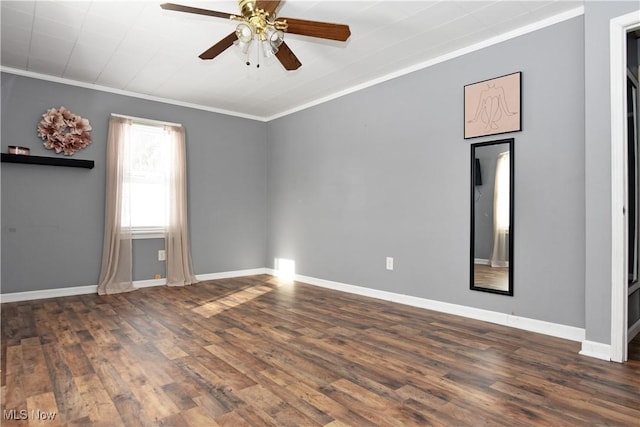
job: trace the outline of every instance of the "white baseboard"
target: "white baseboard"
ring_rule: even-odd
[[[0,296],[0,302],[3,303],[24,301],[42,299],[58,297],[80,295],[93,293],[97,293],[97,285],[89,285],[87,286],[81,286],[53,289],[30,291],[12,293],[2,294]]]
[[[607,361],[611,361],[611,347],[609,344],[605,344],[591,341],[583,340],[582,343],[582,347],[578,354],[599,359]]]
[[[196,278],[201,281],[210,280],[214,280],[230,278],[239,277],[268,274],[266,268],[256,268],[254,269],[250,269],[233,271],[225,272],[196,275]]]
[[[321,287],[337,290],[403,304],[479,320],[552,336],[579,342],[585,340],[585,329],[559,324],[502,313],[465,306],[417,297],[378,290],[336,282],[296,274],[295,279],[298,281]],[[273,270],[267,269],[268,274],[272,274]]]
[[[86,286],[81,286],[31,291],[0,294],[0,303],[4,303],[24,301],[41,299],[70,296],[97,293],[97,285],[90,285]],[[266,269],[262,268],[242,270],[196,275],[196,278],[201,281],[212,280],[266,274]],[[135,288],[142,288],[158,286],[164,286],[166,283],[166,278],[161,279],[157,279],[134,281],[133,284]]]
[[[133,281],[133,284],[136,289],[151,287],[160,286],[164,286],[166,283],[166,278],[162,278],[160,279],[153,279],[147,280]]]
[[[239,277],[252,276],[257,275],[266,274],[266,268],[257,268],[255,269],[251,269],[212,273],[196,275],[196,279],[199,281],[215,280]],[[161,279],[156,279],[137,281],[132,282],[136,288],[142,288],[166,285],[166,277]]]
[[[474,264],[491,266],[491,260],[487,259],[477,258],[474,259]],[[506,265],[499,265],[493,267],[509,267],[509,263],[508,261],[504,264]]]

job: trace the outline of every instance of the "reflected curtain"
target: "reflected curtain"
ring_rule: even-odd
[[[492,255],[490,261],[492,267],[509,267],[509,245],[510,199],[510,154],[508,151],[499,154],[497,159],[494,190],[494,205],[493,218],[494,240]]]
[[[128,224],[123,224],[122,211],[124,185],[123,179],[127,154],[125,141],[129,138],[131,120],[125,118],[112,116],[109,123],[106,164],[106,184],[105,221],[102,264],[98,286],[98,294],[105,295],[131,291],[135,289],[132,282],[132,252],[131,229]]]
[[[171,174],[169,186],[169,202],[168,223],[165,241],[166,255],[167,286],[182,286],[197,283],[192,264],[189,240],[187,208],[187,188],[185,132],[183,126],[171,126],[167,125],[163,128],[168,134],[172,148],[171,163]]]

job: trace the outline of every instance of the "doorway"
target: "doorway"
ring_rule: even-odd
[[[627,204],[628,208],[628,289],[627,312],[627,340],[629,344],[627,354],[628,358],[638,358],[637,350],[639,342],[634,340],[640,331],[640,280],[638,270],[639,266],[640,248],[640,163],[639,144],[640,119],[639,115],[640,107],[639,87],[640,67],[640,30],[627,32],[627,64],[626,103],[627,116],[628,178]]]
[[[611,120],[612,188],[612,285],[611,312],[611,360],[622,363],[628,359],[628,343],[640,329],[640,291],[638,280],[638,263],[637,258],[640,254],[640,223],[638,218],[640,214],[639,203],[640,195],[638,139],[638,54],[634,57],[628,53],[629,42],[637,43],[637,32],[640,28],[640,18],[636,11],[611,20],[611,44],[610,48],[611,60]],[[635,68],[635,72],[629,72],[629,65]]]

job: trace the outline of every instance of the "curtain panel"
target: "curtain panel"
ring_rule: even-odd
[[[492,255],[490,261],[492,267],[509,267],[509,233],[510,203],[509,199],[510,195],[510,152],[504,152],[499,154],[497,161],[495,178],[494,193],[494,211],[493,215],[494,223],[494,240]]]
[[[124,175],[125,159],[128,154],[127,149],[131,120],[113,115],[110,119],[107,143],[106,176],[105,225],[102,264],[98,287],[98,294],[105,295],[131,291],[135,289],[132,282],[132,251],[131,228],[127,224],[123,224],[122,211],[124,183]]]
[[[189,240],[187,208],[187,185],[186,162],[186,149],[185,132],[183,126],[170,126],[166,125],[164,130],[168,133],[172,148],[171,165],[171,174],[169,186],[169,202],[168,223],[165,241],[167,285],[172,286],[183,286],[198,283],[193,271]]]

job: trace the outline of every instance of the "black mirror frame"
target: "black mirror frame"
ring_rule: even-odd
[[[514,138],[504,139],[477,143],[471,144],[471,152],[470,169],[471,173],[470,184],[470,265],[470,289],[472,290],[504,295],[510,296],[514,295],[513,267],[514,253],[514,186]],[[476,156],[475,152],[477,147],[495,145],[508,143],[510,152],[509,164],[510,168],[509,173],[510,177],[509,200],[510,209],[509,216],[509,240],[508,244],[509,258],[509,266],[508,277],[509,285],[507,291],[475,286],[475,197],[476,169],[475,160]]]

